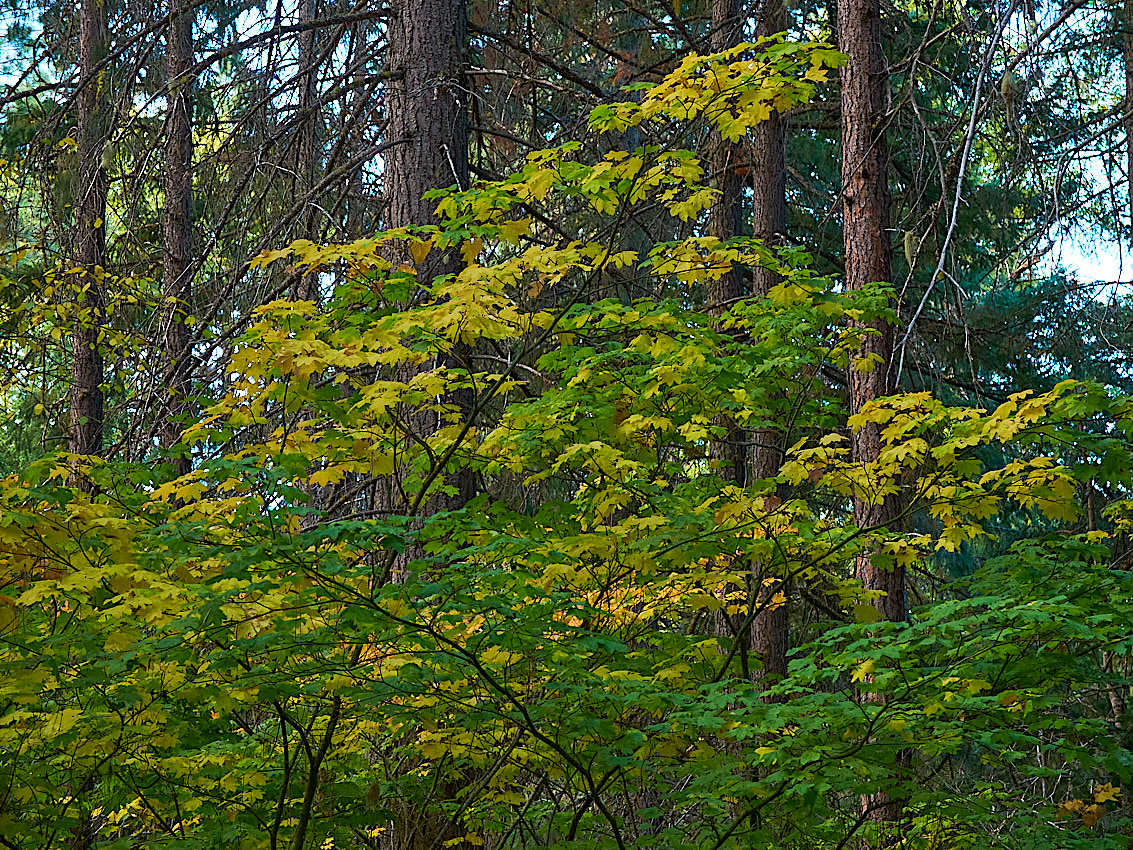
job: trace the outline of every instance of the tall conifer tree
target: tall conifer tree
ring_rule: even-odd
[[[468,144],[469,128],[464,72],[469,35],[464,0],[440,0],[428,3],[402,0],[391,5],[388,33],[388,67],[390,71],[387,106],[389,147],[385,161],[385,226],[391,228],[435,223],[435,201],[423,198],[428,190],[455,185],[465,190],[469,184]],[[418,279],[424,283],[446,274],[455,274],[461,266],[458,252],[433,250],[418,265]],[[458,493],[448,501],[451,508],[467,502],[471,492],[471,475],[466,470],[453,477]],[[433,426],[429,416],[417,414],[410,426],[422,431]],[[467,409],[467,399],[457,398],[452,401]]]
[[[74,207],[74,248],[81,286],[72,331],[72,383],[70,395],[70,452],[83,455],[101,455],[103,445],[104,391],[104,367],[100,340],[105,314],[103,273],[105,250],[105,223],[107,192],[107,169],[113,154],[109,141],[110,117],[107,95],[108,91],[106,6],[103,0],[82,0],[80,7],[80,84],[77,133],[78,177]]]
[[[885,135],[886,65],[881,46],[880,10],[877,0],[842,0],[838,7],[838,44],[849,59],[841,72],[842,168],[842,207],[846,289],[855,291],[872,282],[888,282],[892,276],[889,238],[890,194],[888,183],[888,152]],[[863,328],[865,335],[848,372],[851,413],[856,413],[869,402],[885,395],[890,391],[888,365],[893,351],[893,329],[888,322],[876,321]],[[864,555],[857,563],[858,575],[867,589],[884,593],[876,603],[884,617],[891,620],[905,620],[904,575],[902,569],[880,570]],[[854,515],[859,528],[886,526],[895,521],[899,512],[896,500],[862,493],[854,498]],[[853,460],[863,463],[877,462],[880,454],[880,427],[869,423],[853,433]]]
[[[846,290],[853,292],[875,282],[888,282],[892,276],[889,238],[890,204],[888,149],[885,134],[885,110],[888,76],[881,40],[879,0],[841,0],[838,5],[838,45],[848,58],[841,75],[842,172],[842,207]],[[851,415],[891,391],[888,369],[893,349],[893,329],[889,323],[879,320],[861,327],[865,334],[848,370],[849,404]],[[857,557],[854,571],[866,590],[882,593],[874,602],[884,619],[899,621],[906,619],[904,567],[880,568],[868,550]],[[901,801],[884,791],[862,797],[863,815],[878,825],[881,846],[892,846],[900,840]],[[859,528],[892,527],[900,513],[895,496],[858,491],[853,498],[854,519]],[[877,464],[881,455],[881,431],[878,423],[868,423],[852,432],[851,457],[858,464]]]
[[[783,244],[786,228],[786,120],[775,110],[770,115],[752,129],[751,159],[748,172],[752,187],[752,227],[754,237],[773,248]],[[774,596],[783,590],[783,583],[771,583],[777,577],[760,569],[754,577],[760,611],[753,621],[752,634],[753,648],[762,658],[762,677],[772,681],[780,679],[787,674],[788,609],[785,604],[773,604]],[[784,437],[781,428],[770,426],[756,429],[752,438],[751,467],[753,479],[770,479],[778,474],[782,458]],[[782,33],[786,27],[786,10],[781,0],[766,0],[757,32],[761,36],[772,36]],[[753,268],[752,295],[764,298],[779,281],[778,275],[770,269],[758,265]]]
[[[162,426],[162,443],[166,448],[176,445],[179,440],[191,381],[189,328],[186,323],[192,294],[193,259],[192,254],[192,101],[193,83],[190,76],[193,59],[193,11],[180,0],[169,0],[169,22],[166,46],[167,103],[165,137],[165,202],[163,276],[164,309],[163,314],[166,369],[166,394],[168,401]],[[175,469],[179,475],[187,474],[191,466],[187,455],[175,458]]]
[[[388,32],[388,66],[390,73],[387,104],[389,148],[385,160],[385,226],[390,228],[436,224],[435,201],[423,197],[428,190],[455,185],[465,190],[469,184],[468,144],[469,128],[464,76],[467,48],[467,20],[464,0],[438,0],[424,4],[416,0],[399,0],[391,5]],[[442,781],[423,807],[406,806],[390,838],[395,850],[422,850],[442,846],[465,848],[456,819],[435,804],[459,799],[463,791],[458,780]],[[458,273],[462,257],[455,251],[431,250],[417,265],[418,280],[426,286],[438,276]],[[447,482],[457,488],[454,496],[427,498],[420,506],[429,513],[463,506],[471,495],[472,473],[462,469]],[[417,409],[406,416],[407,426],[421,436],[437,426],[436,413]],[[387,504],[396,511],[412,509],[412,504],[394,505],[393,493],[400,491],[387,481]],[[398,369],[400,379],[410,380],[417,367],[405,363]],[[458,393],[450,401],[469,413],[469,399]],[[406,577],[405,564],[400,562],[394,578]],[[460,351],[449,356],[450,365],[459,366]]]

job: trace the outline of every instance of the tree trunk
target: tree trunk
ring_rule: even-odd
[[[784,244],[786,227],[785,121],[776,111],[752,129],[751,159],[748,172],[752,187],[753,211],[752,215],[753,235],[768,247],[775,248]],[[787,675],[788,609],[786,604],[771,606],[771,600],[776,593],[786,593],[787,587],[782,581],[771,585],[763,582],[776,576],[759,567],[753,574],[757,591],[757,603],[762,609],[752,622],[752,648],[763,660],[759,678],[774,683]],[[764,427],[756,430],[752,436],[751,471],[754,480],[769,479],[778,474],[782,461],[784,434],[777,427]],[[781,0],[767,0],[757,35],[772,36],[785,30],[786,10]],[[765,297],[780,280],[775,272],[757,265],[753,270],[752,295],[757,298]]]
[[[845,286],[850,293],[874,282],[888,282],[891,275],[889,236],[890,200],[888,184],[888,155],[884,126],[887,84],[886,60],[882,52],[879,0],[840,0],[838,7],[838,47],[849,59],[841,71],[842,169]],[[893,328],[879,319],[866,325],[873,333],[865,337],[848,368],[849,412],[854,415],[869,402],[889,393],[888,367],[893,347]],[[867,551],[857,558],[854,571],[866,589],[884,593],[874,603],[886,620],[905,620],[905,580],[903,567],[887,570],[877,567]],[[894,846],[901,841],[903,805],[899,799],[884,791],[862,797],[863,812],[877,827],[876,847]],[[856,493],[852,504],[857,527],[892,526],[899,514],[898,502],[892,496],[879,500],[866,493]],[[854,463],[874,463],[879,460],[881,447],[880,427],[869,423],[852,434],[851,453]],[[893,765],[896,772],[904,766],[899,758]],[[868,364],[866,371],[857,368],[858,363]]]
[[[165,152],[165,200],[163,282],[167,405],[161,435],[162,446],[168,449],[179,443],[187,410],[190,381],[190,334],[186,322],[192,298],[192,159],[193,151],[191,118],[193,81],[190,77],[193,55],[192,36],[194,13],[184,0],[169,0],[169,24],[166,55],[167,101]],[[184,475],[190,471],[191,463],[188,453],[182,453],[174,458],[175,474]]]
[[[880,16],[878,0],[842,0],[838,7],[839,47],[849,58],[841,73],[843,215],[846,289],[853,292],[872,282],[888,282],[891,275],[889,236],[890,197],[887,180],[888,160],[884,124],[887,72],[880,39]],[[875,333],[865,337],[848,371],[851,414],[856,414],[868,401],[885,396],[890,390],[887,367],[893,351],[893,328],[880,319],[866,326]],[[886,593],[876,604],[887,620],[905,620],[905,593],[903,569],[879,570],[866,555],[857,564],[858,575],[867,589]],[[899,513],[897,501],[891,497],[879,500],[860,494],[854,498],[854,516],[858,527],[884,526],[895,521]],[[854,433],[851,448],[855,463],[877,462],[880,455],[880,427],[870,423]],[[856,368],[859,363],[867,364],[867,370]]]
[[[783,117],[773,111],[767,119],[752,128],[752,155],[748,172],[753,192],[753,235],[767,246],[774,248],[784,244],[786,227],[785,123]],[[764,18],[758,29],[758,36],[771,36],[784,32],[786,22],[786,10],[781,0],[767,0],[764,9]],[[763,298],[780,280],[774,271],[757,266],[753,271],[753,295]]]
[[[297,198],[305,200],[305,207],[299,217],[298,237],[319,241],[316,231],[317,203],[311,194],[318,181],[318,136],[316,46],[316,28],[302,29],[298,35],[299,117],[294,186]],[[317,275],[297,276],[292,292],[293,297],[299,300],[318,301]],[[318,16],[317,0],[300,0],[298,17],[300,25],[313,22]]]
[[[467,61],[467,20],[464,0],[398,0],[390,4],[388,27],[388,138],[392,143],[385,156],[385,228],[436,224],[435,201],[422,198],[428,190],[456,185],[460,190],[469,188],[468,140],[469,128],[464,71]],[[461,850],[473,846],[462,841],[463,827],[436,802],[458,802],[475,778],[457,773],[439,781],[432,801],[421,807],[408,803],[387,840],[395,850],[422,850],[443,845]],[[456,495],[429,497],[419,509],[420,517],[460,507],[471,498],[473,478],[468,470],[448,476],[448,484],[456,488]],[[419,282],[427,286],[438,276],[458,273],[462,261],[457,251],[432,250],[417,266]],[[422,439],[437,427],[436,413],[409,410],[402,419]],[[398,513],[409,507],[396,501],[401,488],[387,482],[382,506]],[[446,399],[470,416],[472,400],[468,390],[453,393]],[[468,357],[459,347],[441,365],[463,368]],[[394,569],[394,581],[406,578],[404,563],[415,555],[405,552]],[[418,367],[403,364],[396,375],[399,381],[410,381]]]
[[[390,83],[388,87],[388,137],[393,143],[386,154],[385,227],[436,224],[435,201],[422,198],[429,189],[450,187],[469,188],[468,142],[469,128],[464,78],[468,33],[464,0],[437,0],[425,4],[414,0],[401,0],[391,5],[388,29]],[[458,252],[433,250],[418,265],[418,278],[425,286],[438,276],[458,273],[462,262]],[[426,513],[457,508],[471,499],[473,478],[468,470],[449,476],[449,484],[457,487],[457,495],[430,500]],[[407,417],[407,423],[422,437],[436,426],[435,415],[418,413]],[[448,399],[468,413],[472,407],[469,391],[456,392]],[[464,366],[468,355],[459,347],[445,361],[446,366]],[[399,380],[409,380],[415,371],[411,367],[403,368]]]
[[[106,167],[114,155],[109,145],[108,71],[99,65],[107,55],[107,28],[104,0],[82,0],[80,7],[80,91],[77,103],[78,192],[75,201],[75,255],[81,287],[72,335],[72,384],[70,396],[70,452],[82,455],[100,455],[103,448],[104,366],[99,337],[104,321],[103,271],[105,250],[105,223],[107,188]],[[72,482],[84,489],[91,489],[90,483],[76,475]]]
[[[782,243],[785,227],[785,144],[783,119],[775,113],[753,128],[747,172],[753,188],[753,234],[771,248]],[[763,583],[775,576],[753,563],[753,602],[759,609],[752,622],[749,635],[736,637],[748,641],[751,651],[760,657],[761,665],[754,677],[774,682],[786,675],[788,612],[787,605],[771,606],[772,596],[786,588],[781,584]],[[761,428],[748,435],[727,421],[727,438],[712,445],[713,458],[729,467],[731,479],[742,486],[752,481],[769,479],[777,475],[781,461],[783,436],[777,428]],[[712,133],[712,171],[720,191],[709,211],[710,234],[725,240],[742,233],[742,182],[736,158],[740,149]],[[741,42],[744,7],[742,0],[712,0],[712,49],[719,52]],[[742,271],[738,267],[710,285],[709,309],[719,315],[744,294]],[[765,7],[758,34],[769,35],[782,31],[785,11],[779,0],[772,0]],[[753,269],[752,296],[763,297],[779,280],[773,272],[758,266]],[[745,447],[749,438],[752,444],[750,454]]]
[[[724,241],[742,234],[742,181],[739,162],[740,146],[726,141],[717,131],[712,130],[710,142],[710,172],[714,177],[719,194],[715,196],[709,210],[709,234]],[[713,52],[723,51],[740,43],[742,37],[744,0],[712,0],[711,17],[711,48]],[[709,283],[708,308],[713,315],[723,314],[743,293],[743,272],[735,266],[729,273]],[[743,482],[743,451],[730,441],[728,445],[718,448],[725,453],[718,459],[731,463],[735,481]]]
[[[742,233],[742,182],[740,174],[740,146],[724,139],[714,128],[710,133],[709,145],[710,171],[718,190],[709,209],[709,235],[722,240],[732,239]],[[747,485],[749,473],[745,447],[748,435],[731,417],[720,415],[713,424],[724,429],[723,439],[712,441],[709,447],[710,457],[721,468],[722,477],[741,487]],[[712,52],[724,51],[740,43],[744,21],[742,0],[712,0],[710,43]],[[737,265],[726,274],[708,283],[708,313],[718,317],[724,315],[744,294],[743,270]],[[735,617],[722,608],[715,615],[713,627],[718,637],[740,642],[739,652],[734,654],[735,658],[746,659],[751,645],[750,629],[739,629]],[[737,591],[730,585],[722,589],[728,592]]]
[[[1130,213],[1130,239],[1133,244],[1133,0],[1125,0],[1122,9],[1122,38],[1125,79],[1124,113],[1123,120],[1126,137],[1127,176],[1128,198]]]
[[[389,34],[388,136],[394,143],[386,154],[386,227],[435,224],[435,201],[422,199],[427,190],[455,185],[467,190],[469,174],[467,152],[469,132],[463,75],[467,40],[467,23],[463,0],[435,0],[427,3],[401,0],[390,5]],[[433,276],[458,271],[459,257],[454,253],[431,252],[429,271]]]

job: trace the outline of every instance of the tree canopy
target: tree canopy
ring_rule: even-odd
[[[925,64],[954,63],[955,78],[918,89],[915,59],[870,82],[898,93],[879,170],[836,167],[855,129],[832,141],[821,115],[854,121],[845,85],[865,68],[814,9],[715,51],[711,28],[745,17],[726,4],[517,4],[395,2],[384,8],[244,7],[176,4],[151,21],[134,8],[82,0],[79,32],[56,6],[8,37],[40,66],[12,84],[2,132],[9,227],[2,307],[5,418],[0,453],[0,846],[12,848],[735,848],[1124,848],[1130,839],[1133,432],[1123,301],[1077,290],[1064,268],[1030,280],[1010,265],[1038,225],[1035,207],[1086,193],[1090,167],[1065,167],[1053,192],[1019,174],[1048,167],[1027,157],[1039,75],[991,78],[994,53],[964,54],[968,15],[1014,20],[1015,10],[909,6],[885,12],[885,47],[916,41]],[[783,119],[785,233],[759,239],[760,223],[718,231],[721,198],[743,210],[754,196],[724,176],[757,171],[759,127]],[[850,225],[863,187],[891,206],[894,280],[872,280],[830,232]],[[1094,126],[1057,104],[1055,160]],[[458,34],[426,58],[412,48],[425,25]],[[927,149],[960,137],[963,157],[928,168]]]

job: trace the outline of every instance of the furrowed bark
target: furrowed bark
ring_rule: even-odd
[[[892,277],[889,238],[890,197],[888,185],[888,159],[884,125],[887,73],[880,45],[880,12],[877,0],[842,0],[839,6],[839,47],[849,58],[841,71],[843,215],[846,289],[852,292],[874,282],[887,282]],[[890,393],[887,367],[893,351],[893,326],[877,319],[864,327],[870,331],[855,354],[848,375],[851,414],[857,413],[870,401]],[[903,569],[879,570],[866,555],[857,561],[858,576],[867,589],[886,593],[876,603],[886,620],[905,620],[905,593]],[[854,500],[854,518],[859,527],[885,526],[896,520],[899,510],[896,498],[873,499],[861,493]],[[881,452],[880,427],[869,423],[853,434],[851,450],[855,463],[877,462]]]
[[[785,119],[775,111],[768,118],[752,128],[751,160],[748,169],[753,201],[752,217],[753,235],[771,249],[784,244],[786,228],[786,192]],[[753,578],[757,593],[756,602],[762,609],[752,622],[751,648],[763,661],[757,677],[769,683],[782,679],[787,674],[788,620],[789,609],[786,604],[772,605],[774,594],[788,590],[782,581],[764,584],[777,576],[760,565],[754,565]],[[757,428],[752,436],[751,473],[754,480],[774,478],[778,473],[782,462],[784,435],[778,427]],[[786,11],[781,0],[766,0],[758,32],[759,37],[780,34],[785,29]],[[758,265],[753,269],[752,296],[764,298],[781,279],[775,272]]]
[[[720,192],[709,211],[710,234],[721,239],[728,239],[743,233],[742,183],[741,170],[744,166],[753,190],[752,233],[771,248],[782,243],[786,226],[784,120],[776,113],[753,128],[747,163],[737,162],[741,149],[712,134],[712,169]],[[762,662],[753,677],[770,682],[776,681],[786,675],[788,612],[787,605],[771,605],[773,595],[785,589],[762,564],[752,564],[753,602],[759,609],[747,634],[734,637],[745,641]],[[765,427],[746,433],[729,420],[721,423],[727,428],[726,438],[712,445],[713,458],[727,468],[730,479],[740,485],[776,477],[780,466],[783,436],[777,427]],[[737,45],[742,39],[744,4],[738,0],[714,0],[712,11],[712,48],[717,51]],[[738,267],[711,284],[708,308],[719,315],[744,294],[743,272]],[[779,0],[772,0],[764,7],[758,35],[781,33],[786,12]],[[758,266],[752,269],[752,297],[764,297],[779,280],[773,271]]]
[[[190,335],[186,320],[190,313],[192,294],[192,101],[193,31],[194,11],[181,0],[170,0],[166,58],[167,106],[165,149],[165,203],[163,272],[165,373],[165,388],[167,399],[161,431],[161,443],[168,450],[178,444],[188,410],[191,374]],[[185,475],[190,471],[191,461],[187,453],[180,453],[173,459],[176,475]]]
[[[453,186],[465,189],[469,186],[468,144],[469,130],[464,75],[468,27],[464,0],[438,0],[428,3],[405,0],[391,5],[389,27],[388,137],[395,142],[386,154],[385,227],[437,224],[434,212],[436,202],[423,197],[428,190]],[[458,273],[462,261],[457,251],[432,250],[417,267],[419,281],[426,286],[438,276]],[[472,494],[472,475],[464,469],[451,475],[448,482],[459,490],[455,496],[431,499],[425,513],[455,508],[467,502]],[[436,415],[417,411],[407,413],[407,424],[422,438],[436,427]],[[467,412],[471,407],[471,398],[463,391],[453,394],[450,400]],[[446,360],[447,366],[463,366],[467,355],[458,348]],[[415,372],[415,367],[404,366],[398,379],[409,380]],[[397,494],[390,492],[386,501],[394,502]]]
[[[890,198],[888,183],[888,154],[884,126],[887,86],[887,66],[881,47],[880,6],[878,0],[840,0],[838,7],[838,47],[849,58],[841,73],[843,227],[846,291],[853,292],[875,282],[888,282],[892,274],[889,242]],[[868,402],[889,394],[888,366],[893,352],[893,328],[886,322],[877,319],[864,327],[869,332],[852,358],[847,376],[850,414],[858,413]],[[874,603],[884,618],[896,622],[905,620],[905,579],[903,567],[880,569],[866,552],[857,557],[854,571],[866,590],[882,592]],[[876,847],[894,846],[901,841],[904,829],[902,801],[885,790],[862,797],[863,814],[876,826]],[[897,521],[900,506],[892,495],[879,499],[868,493],[856,493],[852,503],[855,522],[859,528],[890,526]],[[877,463],[881,450],[880,426],[870,422],[852,434],[851,457],[855,463]],[[894,777],[903,767],[900,758],[893,763]]]
[[[1130,218],[1130,238],[1133,242],[1133,0],[1125,0],[1122,7],[1122,41],[1125,76],[1124,107],[1123,123],[1126,135],[1126,168],[1128,199]]]
[[[718,191],[709,209],[709,234],[723,241],[742,234],[742,183],[740,161],[742,146],[724,139],[714,128],[710,133],[710,168]],[[712,441],[709,448],[711,458],[720,468],[722,477],[742,487],[747,484],[749,471],[746,444],[748,434],[730,416],[718,416],[713,424],[724,429],[723,439]],[[713,0],[711,10],[711,50],[716,52],[728,49],[740,43],[744,21],[742,0]],[[743,269],[735,265],[729,272],[708,284],[708,311],[715,316],[721,316],[744,295]],[[723,609],[715,613],[714,628],[719,638],[740,642],[740,651],[734,656],[745,660],[751,644],[750,629],[737,630],[734,617]],[[734,585],[725,590],[736,591]]]
[[[434,213],[436,201],[422,198],[428,190],[456,185],[460,190],[469,188],[467,85],[463,75],[467,60],[468,23],[464,0],[399,0],[391,5],[388,26],[388,137],[393,143],[385,155],[385,226],[389,228],[438,223]],[[473,846],[463,840],[463,825],[438,802],[455,805],[474,783],[464,770],[440,779],[431,798],[422,805],[406,802],[386,845],[397,850],[426,850],[443,846],[464,850]],[[463,469],[447,475],[447,483],[456,488],[456,494],[431,496],[421,503],[419,518],[463,506],[474,493],[471,471]],[[458,273],[463,263],[458,251],[433,249],[416,265],[419,284],[427,286],[439,276]],[[402,411],[403,421],[418,439],[426,439],[439,425],[436,413],[419,409]],[[413,494],[402,496],[391,475],[378,499],[394,514],[406,510]],[[408,562],[421,553],[414,548],[400,556],[393,571],[394,582],[408,579]],[[473,407],[470,391],[450,392],[445,401],[458,407],[466,417]],[[451,368],[466,368],[467,349],[460,346],[437,364]],[[398,381],[411,380],[420,367],[403,363],[397,370]],[[412,261],[407,255],[398,261]]]
[[[106,167],[114,152],[108,148],[110,124],[107,69],[98,67],[107,53],[107,30],[105,0],[82,0],[80,7],[80,92],[77,102],[77,137],[78,181],[74,212],[75,216],[74,246],[79,288],[72,334],[72,384],[70,394],[70,421],[69,450],[75,454],[99,456],[103,449],[104,403],[104,362],[99,340],[105,317],[104,292],[105,222],[107,191]],[[73,484],[89,491],[94,488],[89,481],[76,473],[72,478]]]

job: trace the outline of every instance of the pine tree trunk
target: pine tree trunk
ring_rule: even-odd
[[[433,212],[437,202],[423,199],[425,191],[454,185],[468,189],[468,146],[469,130],[463,76],[467,39],[467,22],[463,0],[434,0],[428,3],[402,0],[390,4],[388,68],[392,77],[388,86],[388,136],[394,143],[386,154],[386,226],[391,227],[437,223]],[[455,253],[431,252],[428,270],[433,276],[457,271],[459,259]]]
[[[882,52],[879,0],[840,0],[838,7],[838,47],[849,59],[841,71],[842,171],[845,281],[847,291],[854,291],[874,282],[888,282],[891,275],[889,236],[890,198],[888,183],[888,155],[884,127],[887,84],[886,61]],[[866,327],[877,333],[866,336],[851,361],[847,376],[850,414],[855,414],[869,402],[889,393],[888,369],[893,347],[893,328],[887,323],[875,320]],[[884,593],[874,604],[887,620],[905,620],[905,580],[903,568],[879,569],[866,552],[856,560],[855,573],[866,589]],[[877,829],[874,847],[894,846],[901,841],[903,806],[900,799],[884,791],[862,797],[863,812]],[[900,512],[894,497],[878,500],[863,492],[853,499],[854,520],[858,527],[893,526]],[[855,463],[878,462],[881,448],[880,427],[870,423],[852,434],[851,453]],[[870,361],[872,368],[860,371],[855,365]],[[893,765],[895,773],[904,767],[900,758]]]
[[[429,189],[449,187],[469,188],[468,142],[469,128],[464,71],[467,60],[467,20],[464,0],[398,0],[390,4],[388,26],[388,137],[392,144],[385,156],[385,227],[437,224],[434,212],[436,201],[422,198]],[[443,846],[463,850],[473,846],[461,840],[465,830],[438,802],[455,806],[475,779],[460,773],[438,782],[432,799],[422,806],[407,802],[387,840],[392,850],[423,850]],[[421,505],[420,516],[458,508],[471,498],[473,480],[470,471],[464,470],[448,476],[447,483],[457,489],[456,495],[430,497]],[[456,251],[432,250],[417,267],[419,282],[427,286],[438,276],[459,272],[462,260]],[[435,412],[407,411],[402,420],[423,439],[438,425]],[[396,502],[400,488],[387,481],[384,496],[379,496],[379,507],[402,512],[409,506]],[[469,415],[473,402],[467,390],[450,394],[446,400]],[[464,368],[468,355],[458,347],[441,365]],[[414,553],[405,553],[394,568],[394,581],[406,578],[404,564]],[[418,367],[403,365],[396,376],[401,381],[411,380]]]
[[[468,140],[469,132],[465,75],[468,28],[464,0],[435,0],[426,4],[415,0],[399,0],[391,5],[388,32],[388,67],[391,75],[387,103],[389,148],[385,163],[385,227],[437,224],[434,212],[437,201],[422,198],[428,190],[453,186],[469,188]],[[426,286],[438,276],[459,272],[462,260],[456,251],[432,250],[418,266],[418,280]],[[457,508],[471,499],[473,479],[469,470],[450,475],[447,482],[458,490],[457,495],[429,500],[426,513]],[[423,438],[436,426],[436,414],[420,412],[406,416],[407,423]],[[468,390],[451,394],[448,400],[468,414],[472,405]],[[443,364],[452,367],[464,366],[468,355],[459,346]],[[399,380],[410,380],[415,369],[405,366]]]
[[[193,82],[190,77],[193,55],[193,10],[182,0],[169,0],[169,24],[166,55],[167,103],[165,150],[165,200],[163,280],[167,408],[162,426],[162,445],[169,449],[180,441],[184,418],[188,412],[188,398],[190,387],[190,334],[186,322],[192,298],[192,160],[193,150],[191,117]],[[176,475],[184,475],[190,471],[191,463],[188,454],[181,454],[174,459]]]
[[[870,283],[890,281],[888,158],[884,127],[887,74],[880,38],[880,16],[878,0],[842,0],[838,7],[839,47],[849,58],[841,73],[843,215],[846,289],[853,292]],[[871,400],[885,396],[890,390],[887,367],[893,351],[893,328],[879,319],[867,326],[876,333],[865,337],[848,372],[851,414],[856,413]],[[903,569],[878,570],[867,556],[858,560],[858,576],[868,590],[879,590],[887,594],[875,603],[887,620],[905,620],[905,590]],[[859,527],[884,526],[894,522],[899,512],[895,498],[870,499],[864,494],[854,500],[855,521]],[[852,454],[855,463],[876,462],[880,455],[880,428],[873,424],[864,426],[853,435]],[[872,361],[869,370],[858,370],[855,363]]]
[[[724,139],[719,132],[712,129],[709,142],[710,171],[718,191],[709,209],[709,234],[721,240],[730,239],[742,234],[742,183],[739,160],[741,147]],[[747,484],[749,471],[746,444],[749,435],[731,417],[720,415],[713,424],[724,429],[723,439],[712,441],[709,447],[710,458],[720,466],[723,478],[742,487]],[[711,48],[713,52],[723,51],[741,43],[744,5],[742,0],[713,0],[711,8]],[[725,314],[744,294],[743,270],[735,265],[729,272],[708,284],[708,311],[716,317]],[[736,658],[745,659],[751,646],[750,629],[740,629],[735,621],[744,619],[742,614],[737,617],[722,609],[715,613],[713,627],[718,638],[740,642],[740,651],[734,654]],[[735,592],[737,587],[727,585],[722,591]]]
[[[298,237],[318,241],[319,236],[316,232],[317,202],[311,195],[318,181],[318,130],[316,48],[316,28],[300,30],[298,38],[298,66],[300,77],[299,102],[299,118],[294,185],[297,198],[305,200],[305,206],[299,217]],[[318,301],[317,275],[301,275],[296,278],[292,292],[293,297],[299,300]],[[317,0],[299,0],[299,24],[307,24],[316,20],[318,13]]]
[[[104,0],[82,0],[80,7],[80,92],[77,103],[78,192],[75,201],[75,257],[82,288],[72,334],[72,383],[70,397],[70,452],[83,455],[100,455],[103,447],[104,396],[103,392],[104,366],[99,337],[104,321],[103,271],[105,250],[105,226],[107,178],[104,162],[112,157],[112,150],[107,150],[110,123],[107,99],[107,68],[99,67],[107,52],[107,27]],[[72,482],[86,490],[92,486],[77,475]]]
[[[742,179],[740,175],[740,147],[724,139],[713,129],[710,141],[710,168],[720,194],[715,196],[709,210],[709,234],[722,240],[730,239],[742,233]],[[711,17],[711,48],[713,52],[723,51],[740,43],[742,35],[744,4],[743,0],[712,0]],[[709,284],[708,309],[715,315],[723,314],[743,293],[743,271],[736,266],[727,274]],[[743,450],[730,441],[717,450],[725,453],[718,458],[732,465],[735,480],[743,482]]]
[[[1126,133],[1127,181],[1130,218],[1130,238],[1133,243],[1133,0],[1125,0],[1122,9],[1122,40],[1125,75],[1124,118],[1124,128]]]
[[[785,145],[783,120],[777,113],[754,127],[747,171],[753,187],[753,234],[769,246],[781,245],[785,229]],[[788,612],[786,605],[772,606],[771,598],[785,587],[763,582],[774,577],[759,564],[753,564],[754,603],[758,609],[748,634],[736,637],[749,642],[750,650],[762,660],[753,676],[768,681],[776,681],[786,675]],[[729,421],[727,437],[711,446],[714,459],[728,467],[731,479],[742,486],[752,481],[772,478],[778,473],[782,451],[782,434],[777,428],[761,428],[746,434]],[[712,141],[712,170],[720,192],[709,211],[710,234],[724,240],[742,233],[742,183],[736,158],[740,150],[714,133]],[[719,52],[740,43],[745,5],[741,0],[714,0],[712,8],[712,49]],[[742,271],[737,268],[711,284],[708,308],[719,315],[743,295]],[[785,12],[781,3],[775,0],[766,5],[758,34],[770,35],[781,31]],[[756,266],[753,271],[752,296],[763,297],[779,281],[773,272]],[[745,447],[749,439],[752,445],[750,454]]]
[[[769,247],[778,247],[785,243],[786,218],[785,121],[777,112],[772,112],[769,117],[752,128],[752,155],[748,172],[753,192],[753,235]],[[786,11],[781,0],[767,0],[764,9],[764,18],[758,29],[758,36],[771,36],[785,31]],[[757,266],[753,271],[753,295],[763,297],[779,282],[779,278],[773,271]]]
[[[751,159],[748,171],[752,186],[753,210],[752,216],[753,236],[773,248],[784,244],[786,225],[785,121],[776,111],[752,129]],[[752,623],[752,648],[763,660],[759,678],[774,683],[787,675],[788,623],[788,605],[771,606],[773,595],[788,590],[782,581],[772,584],[763,583],[775,575],[758,567],[753,576],[757,592],[756,602],[762,609]],[[751,468],[753,480],[770,479],[778,474],[782,461],[784,435],[779,428],[766,427],[755,430],[752,441]],[[786,10],[780,0],[767,0],[758,32],[759,36],[772,36],[785,29]],[[758,298],[765,297],[780,279],[772,270],[757,266],[753,270],[752,295]]]
[[[734,238],[742,233],[742,184],[739,159],[741,147],[727,141],[714,129],[710,133],[710,171],[718,190],[709,209],[708,229],[710,235],[722,240]],[[727,428],[726,437],[709,445],[711,458],[723,467],[725,476],[742,487],[747,482],[745,435],[731,419],[721,419],[717,424]],[[742,36],[744,0],[712,0],[710,45],[713,52],[723,51],[739,44]],[[709,314],[721,316],[742,297],[744,291],[743,270],[737,266],[718,279],[709,282],[707,296]]]
[[[107,54],[107,30],[104,0],[80,0],[80,90],[77,102],[77,136],[78,178],[75,202],[74,254],[80,291],[76,299],[76,312],[72,334],[72,382],[70,396],[70,421],[69,450],[74,454],[100,456],[103,448],[104,397],[103,393],[104,365],[99,338],[105,315],[103,284],[107,187],[106,163],[112,156],[112,150],[105,151],[109,140],[110,116],[107,101],[107,69],[99,66]],[[71,831],[69,846],[75,850],[87,850],[94,845],[95,831],[93,819],[89,817]],[[76,469],[71,475],[71,485],[88,492],[95,492],[93,483]],[[72,793],[78,798],[90,791],[86,784]]]

